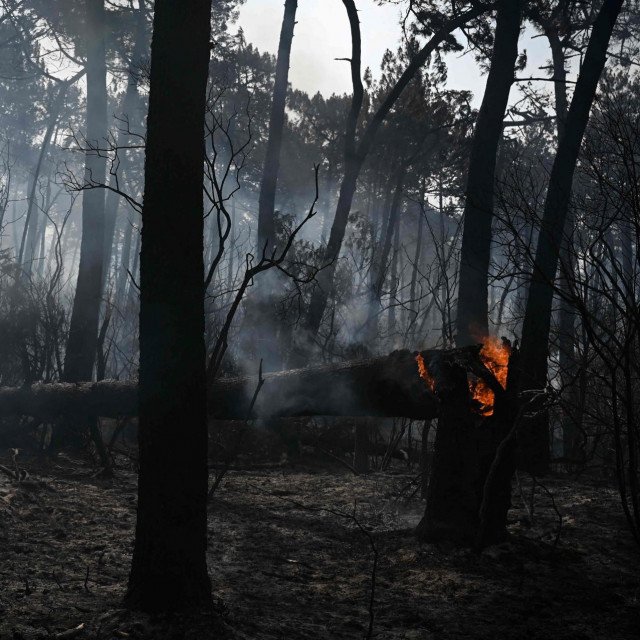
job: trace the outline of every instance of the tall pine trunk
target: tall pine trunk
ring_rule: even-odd
[[[548,350],[555,278],[565,233],[574,173],[582,141],[600,77],[606,62],[607,50],[613,29],[624,0],[605,0],[594,24],[567,116],[564,134],[559,142],[558,149],[552,168],[536,250],[531,283],[529,289],[523,325],[520,363],[521,371],[521,383],[524,389],[545,388],[547,383]],[[548,429],[546,420],[540,419],[531,423],[521,438],[521,466],[537,472],[546,468],[549,457]]]
[[[501,0],[498,6],[493,52],[485,92],[475,128],[468,173],[460,265],[459,286],[456,325],[458,347],[478,342],[488,334],[488,276],[491,248],[495,177],[498,145],[502,137],[504,117],[513,80],[518,51],[521,17],[521,0]]]
[[[283,133],[285,121],[285,107],[287,92],[290,57],[298,0],[286,0],[278,50],[274,88],[269,127],[269,134],[259,196],[258,233],[258,252],[262,252],[266,242],[274,243],[274,215],[275,201]]]
[[[122,105],[123,114],[128,119],[129,127],[135,126],[138,122],[139,118],[135,116],[136,109],[139,105],[139,98],[138,87],[140,76],[136,68],[147,49],[147,32],[144,14],[144,2],[140,2],[140,7],[137,13],[135,43],[127,75],[127,87]],[[105,214],[104,253],[104,265],[101,288],[104,293],[108,278],[112,257],[117,218],[120,205],[120,195],[113,190],[109,190],[106,197]],[[120,181],[130,165],[130,159],[126,149],[122,149],[120,160]],[[119,148],[124,146],[123,135],[119,129],[116,134],[116,144]],[[115,189],[118,181],[118,176],[112,175],[110,179],[110,187]]]
[[[207,444],[204,318],[203,205],[204,125],[209,49],[211,0],[156,0],[151,55],[149,108],[147,130],[140,281],[139,462],[139,495],[135,543],[128,591],[125,600],[127,607],[149,611],[181,610],[211,606],[211,591],[206,564],[207,530]]]
[[[105,192],[100,187],[83,191],[82,216],[82,231],[77,284],[70,324],[63,374],[66,381],[73,382],[91,380],[96,355],[104,249],[104,230]],[[100,148],[107,134],[107,101],[105,47],[105,19],[104,0],[85,0],[86,71],[87,79],[86,120],[86,137],[88,146]],[[106,173],[106,155],[89,148],[85,156],[85,181],[104,185]]]

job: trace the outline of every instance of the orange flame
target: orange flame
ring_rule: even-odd
[[[428,384],[431,390],[434,391],[435,381],[430,375],[425,365],[423,356],[419,353],[415,358],[417,363],[420,377],[424,379]]]
[[[507,341],[503,342],[493,337],[488,337],[483,340],[483,346],[479,354],[481,359],[487,368],[491,371],[503,388],[506,388],[508,372],[508,365],[511,349]],[[489,416],[493,414],[495,394],[489,387],[483,379],[479,378],[476,380],[469,380],[469,388],[473,399],[479,402],[480,406],[478,412],[484,416]]]

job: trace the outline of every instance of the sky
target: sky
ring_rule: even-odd
[[[350,56],[350,34],[347,16],[341,0],[300,0],[291,56],[290,81],[294,88],[313,94],[319,91],[326,96],[332,93],[352,93],[348,62],[334,60]],[[399,22],[400,10],[398,5],[390,4],[379,6],[372,0],[356,0],[361,23],[363,68],[371,67],[374,77],[378,77],[379,65],[385,50],[389,48],[395,50],[402,34]],[[260,50],[276,54],[285,0],[246,0],[240,11],[238,25],[243,28],[246,38]],[[480,104],[487,76],[481,75],[472,56],[450,55],[449,59],[448,87],[452,89],[465,89],[473,92],[475,106]],[[544,76],[537,67],[545,64],[550,56],[543,38],[533,38],[533,32],[529,27],[520,38],[520,49],[527,49],[529,63],[527,68],[520,76]]]

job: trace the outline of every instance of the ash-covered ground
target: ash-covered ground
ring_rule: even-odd
[[[373,616],[373,639],[637,639],[640,635],[640,556],[627,531],[615,488],[603,480],[584,476],[577,480],[559,472],[543,482],[555,501],[539,486],[530,514],[531,479],[514,486],[510,542],[477,554],[445,546],[419,545],[412,533],[425,508],[414,483],[416,473],[399,462],[388,472],[355,477],[342,467],[308,461],[299,464],[228,473],[211,501],[209,567],[217,607],[213,613],[190,616],[149,616],[123,611],[120,602],[126,586],[133,541],[137,484],[133,465],[122,457],[112,479],[96,477],[94,468],[84,460],[61,456],[52,461],[25,457],[20,461],[31,477],[19,484],[0,478],[0,639],[78,638],[191,639],[230,638],[246,640],[366,638]]]

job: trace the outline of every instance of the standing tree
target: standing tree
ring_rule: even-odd
[[[103,189],[89,189],[83,193],[82,220],[83,224],[77,285],[70,325],[64,369],[64,379],[73,382],[92,379],[97,345],[99,314],[101,298],[101,286],[104,255],[104,230],[105,196]],[[104,183],[106,172],[106,155],[98,151],[107,134],[107,100],[105,46],[105,15],[104,0],[85,0],[84,5],[87,90],[87,103],[86,134],[87,146],[85,168],[85,179],[87,183]]]
[[[151,611],[180,610],[211,605],[211,593],[206,564],[207,527],[207,441],[204,320],[203,207],[204,124],[209,55],[211,0],[156,0],[151,58],[140,279],[140,332],[139,433],[140,457],[139,496],[135,545],[126,603],[127,607]]]
[[[498,6],[493,52],[486,87],[475,130],[469,166],[463,229],[457,314],[457,344],[461,346],[480,341],[488,335],[488,275],[491,249],[494,191],[497,151],[502,135],[504,118],[517,60],[521,18],[521,0],[502,0]]]
[[[547,362],[555,279],[562,246],[572,190],[573,178],[579,152],[600,77],[605,66],[610,39],[624,0],[605,0],[594,23],[566,120],[564,133],[559,142],[558,149],[551,171],[535,256],[532,280],[529,290],[522,332],[521,358],[519,362],[524,389],[544,388],[547,383]],[[545,468],[549,455],[547,419],[541,419],[530,426],[529,437],[523,438],[527,452],[521,463],[532,469]]]
[[[286,0],[279,44],[273,95],[269,125],[269,132],[259,197],[258,232],[258,250],[262,251],[268,241],[274,243],[274,210],[283,132],[285,121],[285,110],[291,49],[298,1],[294,0]]]

